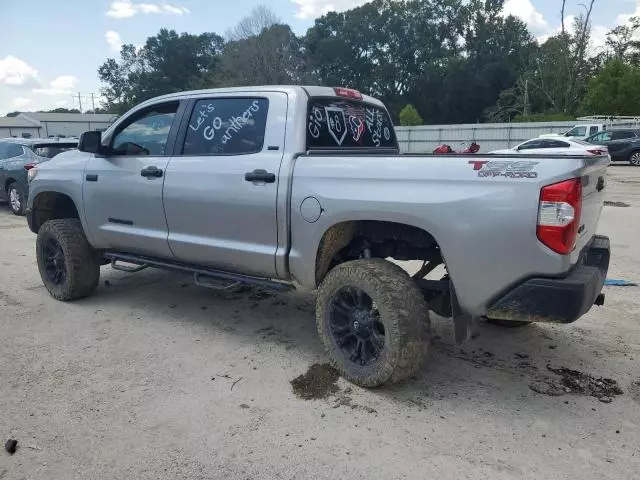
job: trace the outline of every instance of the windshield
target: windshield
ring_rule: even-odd
[[[36,155],[47,158],[52,158],[60,153],[77,148],[77,144],[63,144],[57,143],[55,144],[38,144],[33,146],[32,149]]]
[[[586,134],[586,126],[582,126],[578,127],[575,127],[567,132],[566,131],[565,136],[585,136]]]
[[[355,100],[347,100],[340,98],[314,98],[309,101],[307,121],[307,149],[363,148],[398,148],[392,122],[386,110],[377,106]]]

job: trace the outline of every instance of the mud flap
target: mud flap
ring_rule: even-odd
[[[451,307],[452,313],[452,317],[454,322],[455,342],[459,345],[465,342],[471,336],[474,322],[474,317],[470,314],[463,311],[459,304],[453,282],[450,280]]]

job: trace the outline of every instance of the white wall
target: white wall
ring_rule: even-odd
[[[480,153],[498,149],[508,148],[522,142],[546,133],[558,133],[569,130],[579,121],[569,122],[547,122],[513,123],[461,124],[453,125],[430,125],[411,127],[395,127],[401,151],[408,153],[430,153],[439,145],[446,143],[454,150],[462,150],[462,144],[469,145],[473,140],[480,145]]]
[[[74,136],[79,136],[83,133],[90,130],[103,130],[110,126],[110,123],[104,122],[69,122],[41,121],[42,128],[41,132],[43,137],[63,135],[67,137]]]
[[[0,127],[0,138],[22,137],[22,133],[31,134],[31,137],[36,138],[40,136],[40,129],[37,127]]]

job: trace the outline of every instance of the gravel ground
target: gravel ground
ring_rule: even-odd
[[[42,287],[34,258],[35,238],[22,218],[13,217],[0,205],[0,434],[19,440],[14,456],[0,451],[0,479],[329,479],[350,478],[385,479],[414,478],[463,479],[638,479],[640,467],[640,287],[608,287],[606,306],[594,309],[573,326],[536,325],[522,329],[506,329],[483,323],[478,337],[459,348],[453,345],[451,324],[434,318],[435,337],[428,361],[416,379],[403,385],[368,391],[339,380],[327,386],[324,398],[309,400],[295,396],[291,381],[306,373],[310,366],[326,362],[315,332],[312,295],[296,293],[268,297],[253,291],[224,295],[193,286],[188,276],[151,270],[132,275],[103,268],[100,287],[92,298],[69,304],[55,302]],[[640,281],[640,169],[616,165],[609,170],[608,201],[628,203],[630,207],[605,207],[599,230],[611,237],[613,254],[609,277]],[[562,378],[547,368],[566,368],[616,381],[624,394],[601,398],[561,390],[554,396],[538,393],[540,384],[557,384]]]

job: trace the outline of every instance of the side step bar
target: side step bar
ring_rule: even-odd
[[[138,272],[147,268],[151,267],[170,270],[186,272],[194,274],[194,280],[197,285],[218,290],[227,290],[242,284],[254,285],[269,289],[283,291],[293,290],[295,287],[290,284],[261,277],[257,277],[205,268],[182,263],[152,258],[138,255],[106,251],[103,255],[106,259],[110,260],[111,264],[114,269],[132,273]],[[218,285],[214,282],[208,281],[205,279],[212,279],[223,280],[230,283],[226,285]],[[117,262],[122,262],[130,264],[137,265],[137,267],[130,267],[118,264]]]

